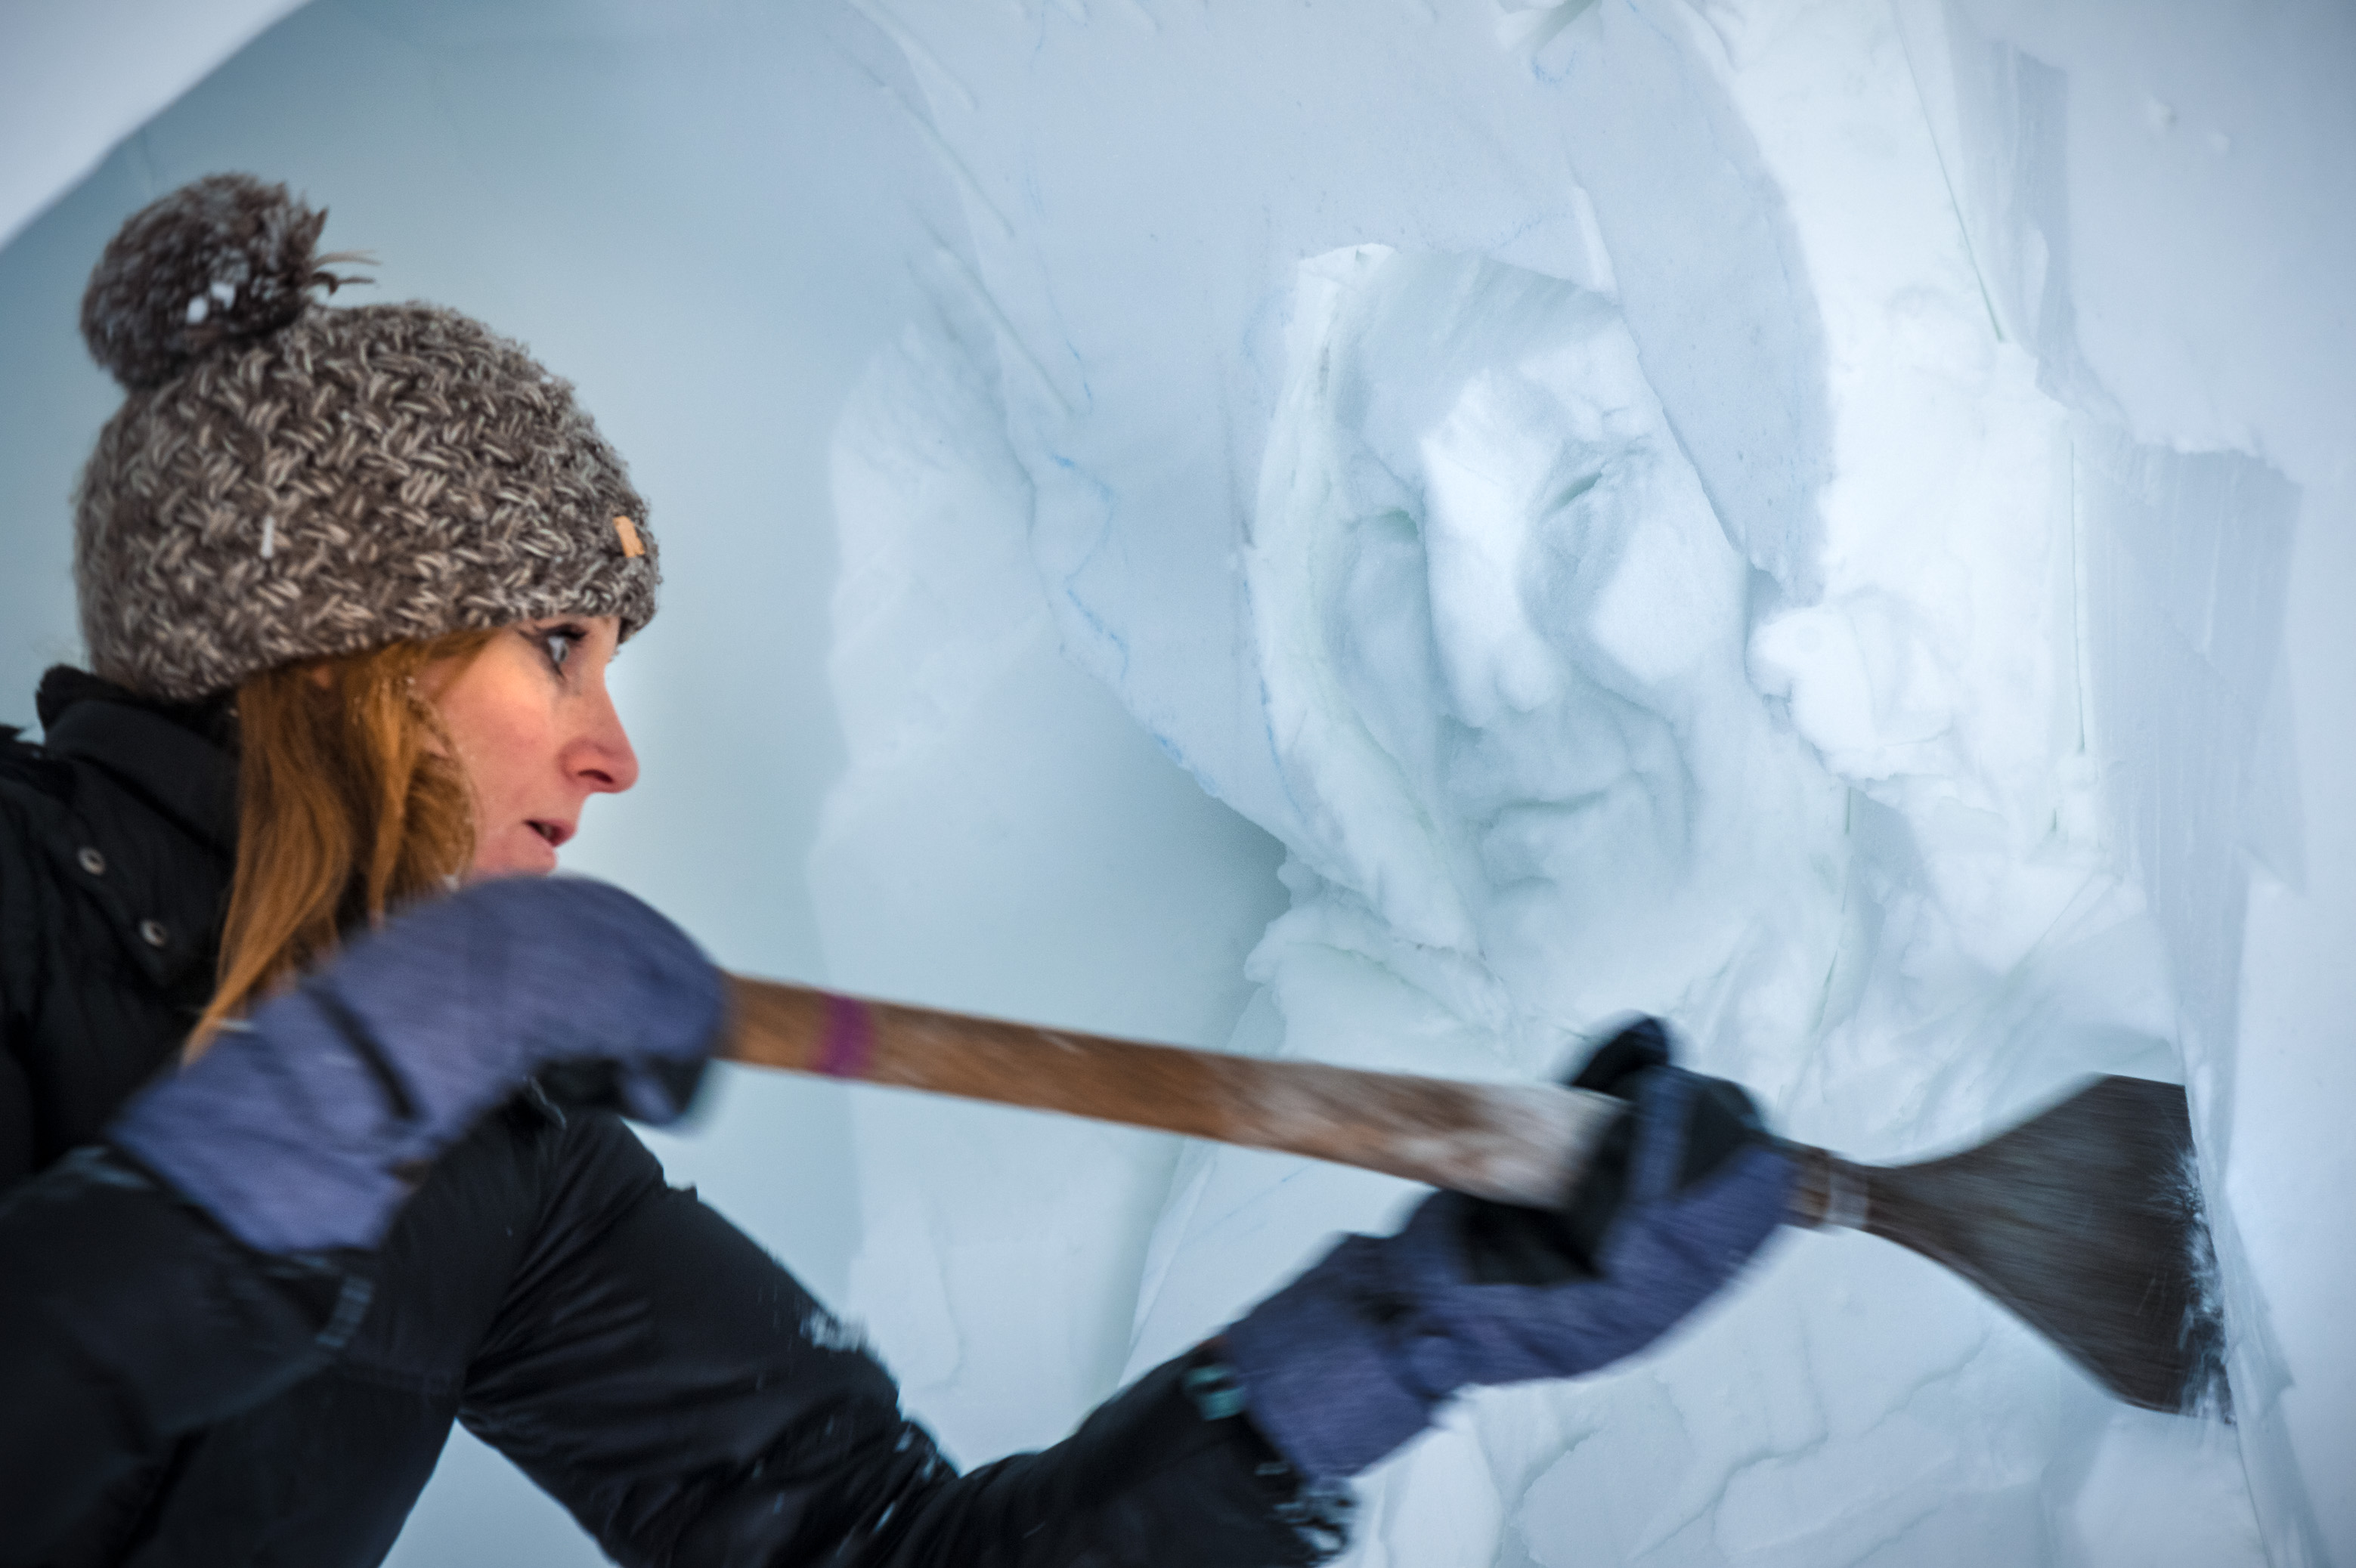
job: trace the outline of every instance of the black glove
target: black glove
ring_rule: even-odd
[[[1631,1101],[1578,1193],[1560,1211],[1528,1210],[1440,1191],[1426,1200],[1395,1237],[1354,1237],[1226,1330],[1225,1344],[1255,1423],[1301,1471],[1318,1478],[1347,1477],[1375,1463],[1423,1428],[1439,1403],[1462,1388],[1582,1374],[1647,1347],[1730,1279],[1783,1218],[1794,1172],[1792,1160],[1762,1127],[1741,1089],[1669,1066],[1666,1035],[1649,1019],[1628,1028],[1598,1052],[1574,1083]]]
[[[1626,1200],[1631,1156],[1637,1135],[1637,1117],[1622,1116],[1608,1131],[1569,1205],[1557,1211],[1468,1200],[1463,1237],[1473,1279],[1482,1284],[1544,1285],[1599,1277],[1598,1260]],[[1675,1187],[1680,1193],[1705,1180],[1744,1147],[1773,1144],[1748,1092],[1730,1081],[1689,1074],[1695,1085],[1683,1111],[1682,1148]],[[1633,1102],[1645,1072],[1671,1067],[1671,1046],[1661,1020],[1647,1016],[1623,1028],[1590,1056],[1569,1085]]]

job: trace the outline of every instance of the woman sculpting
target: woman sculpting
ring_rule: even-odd
[[[591,796],[629,789],[638,764],[605,684],[608,661],[655,613],[660,542],[625,469],[562,381],[476,321],[425,304],[337,308],[319,214],[252,177],[223,175],[178,189],[130,219],[97,265],[81,325],[127,397],[96,443],[77,497],[76,579],[91,669],[51,670],[38,696],[44,740],[0,739],[0,1564],[379,1562],[458,1420],[511,1458],[625,1563],[1266,1564],[1320,1561],[1344,1545],[1348,1478],[1408,1441],[1462,1388],[1583,1372],[1645,1347],[1738,1269],[1782,1214],[1791,1168],[1735,1091],[1672,1068],[1657,1026],[1636,1026],[1598,1053],[1581,1081],[1630,1100],[1609,1171],[1562,1214],[1433,1197],[1397,1237],[1353,1238],[1221,1334],[1119,1392],[1061,1445],[958,1475],[900,1410],[892,1380],[772,1258],[662,1173],[622,1119],[669,1120],[689,1102],[723,1020],[719,976],[676,926],[619,889],[548,874]]]

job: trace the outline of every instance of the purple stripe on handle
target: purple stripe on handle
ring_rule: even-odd
[[[865,1077],[873,1037],[868,1006],[858,999],[831,994],[827,997],[827,1019],[825,1035],[815,1068],[820,1074],[847,1079],[858,1079]]]

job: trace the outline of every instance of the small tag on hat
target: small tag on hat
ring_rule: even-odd
[[[647,552],[633,520],[625,515],[616,515],[612,521],[626,558],[635,559],[642,556]]]

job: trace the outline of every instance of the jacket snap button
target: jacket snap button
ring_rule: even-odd
[[[152,946],[161,947],[166,944],[169,935],[166,926],[153,919],[146,919],[140,923],[138,929],[140,936]]]
[[[85,846],[79,850],[77,858],[81,868],[91,875],[99,876],[104,873],[107,862],[102,853],[95,848]]]

